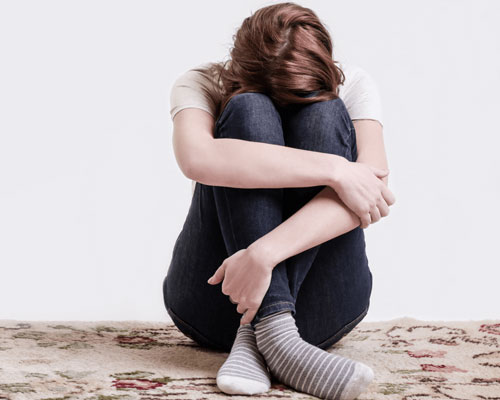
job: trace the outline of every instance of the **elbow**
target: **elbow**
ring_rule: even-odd
[[[203,183],[205,183],[205,178],[211,175],[214,157],[211,144],[212,143],[204,141],[195,144],[180,146],[175,146],[174,149],[175,157],[178,165],[184,175],[189,179]]]
[[[193,157],[188,158],[178,162],[180,168],[182,172],[187,178],[195,181],[199,181],[200,177],[200,173],[203,169],[200,164],[202,164],[200,160]]]
[[[197,175],[199,174],[201,161],[197,147],[193,146],[188,146],[183,143],[176,143],[174,140],[174,156],[179,167],[184,176],[192,180],[197,180]]]
[[[209,185],[213,185],[213,177],[214,171],[213,164],[212,160],[214,159],[210,156],[208,151],[202,152],[195,152],[190,152],[189,156],[183,158],[183,159],[179,164],[180,168],[183,173],[188,179]]]

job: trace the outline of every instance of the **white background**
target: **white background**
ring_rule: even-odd
[[[162,297],[162,283],[170,261],[172,247],[186,217],[191,195],[190,181],[179,170],[172,151],[172,125],[169,114],[169,89],[177,76],[201,62],[221,60],[227,56],[234,32],[246,16],[270,2],[252,1],[146,1],[5,1],[0,6],[0,319],[59,320],[168,320]],[[390,1],[303,1],[298,4],[313,8],[333,35],[335,58],[361,66],[375,78],[382,96],[385,118],[385,135],[390,171],[390,186],[398,198],[389,217],[366,229],[368,255],[375,282],[368,321],[408,316],[424,319],[479,319],[500,317],[499,209],[500,199],[499,137],[500,85],[500,3],[493,1],[445,1],[427,0],[410,2]]]

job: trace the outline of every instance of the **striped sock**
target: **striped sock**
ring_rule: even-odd
[[[352,400],[365,390],[375,375],[371,368],[361,363],[323,350],[305,341],[301,338],[290,310],[267,315],[255,325],[255,331],[257,346],[264,358],[272,374],[281,382],[295,389],[324,399],[347,400]]]
[[[236,337],[228,357],[217,373],[216,381],[219,389],[225,393],[230,394],[239,394],[248,395],[267,392],[271,386],[270,375],[264,360],[257,347],[254,329],[250,324],[239,325]]]

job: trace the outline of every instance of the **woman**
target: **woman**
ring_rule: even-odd
[[[182,332],[205,347],[231,352],[217,374],[217,385],[223,392],[231,394],[254,394],[269,391],[271,374],[283,383],[303,392],[327,399],[355,399],[373,379],[373,372],[368,365],[325,351],[363,319],[368,309],[372,278],[366,255],[363,229],[387,215],[395,199],[387,185],[387,165],[382,136],[381,113],[376,87],[363,70],[343,65],[339,67],[333,59],[331,37],[313,11],[293,3],[281,3],[259,9],[245,20],[235,35],[230,60],[225,63],[211,63],[191,70],[177,79],[171,93],[171,111],[174,127],[173,142],[176,159],[183,173],[195,183],[192,201],[186,220],[174,246],[172,259],[163,287],[166,308],[173,321]]]

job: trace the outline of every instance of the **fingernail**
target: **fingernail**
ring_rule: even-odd
[[[212,281],[213,277],[210,277],[207,281],[208,283],[212,283]]]

